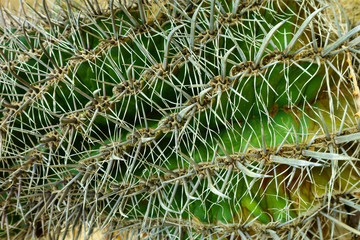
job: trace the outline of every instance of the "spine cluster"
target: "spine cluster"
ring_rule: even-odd
[[[82,232],[88,239],[97,230],[105,230],[110,237],[154,239],[326,239],[359,235],[359,129],[360,100],[358,83],[360,68],[360,26],[351,25],[335,1],[240,0],[178,1],[110,1],[106,3],[93,0],[82,3],[67,0],[51,6],[44,0],[41,13],[22,1],[22,11],[18,16],[1,9],[0,46],[0,237],[11,239],[47,238],[60,240],[71,232],[76,240]]]

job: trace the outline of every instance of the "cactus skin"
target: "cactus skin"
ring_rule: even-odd
[[[92,0],[82,4],[67,0],[51,7],[45,0],[44,12],[39,14],[23,3],[26,13],[15,19],[4,10],[0,41],[0,193],[1,237],[12,239],[50,238],[61,239],[68,234],[83,232],[87,238],[100,229],[111,238],[184,239],[326,239],[339,236],[349,238],[360,233],[358,224],[360,207],[358,196],[360,176],[359,163],[359,99],[357,81],[359,77],[359,28],[342,22],[346,18],[335,1],[289,1],[283,0],[229,1],[136,1],[137,6],[111,1],[105,5]]]

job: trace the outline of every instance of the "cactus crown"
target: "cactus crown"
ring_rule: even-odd
[[[182,239],[329,239],[335,236],[349,237],[360,233],[358,224],[360,207],[357,194],[360,177],[358,165],[360,147],[357,142],[360,138],[358,123],[360,100],[357,80],[359,76],[360,26],[352,26],[336,1],[314,0],[194,0],[112,1],[105,3],[91,0],[80,3],[67,0],[51,6],[44,0],[42,13],[21,1],[21,14],[15,16],[3,8],[0,42],[0,196],[1,236],[13,239],[45,238],[60,239],[71,233],[76,240],[81,232],[88,238],[100,228],[113,238]]]

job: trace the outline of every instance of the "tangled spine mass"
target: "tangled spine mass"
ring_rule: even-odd
[[[111,1],[107,3],[92,0],[81,3],[67,0],[51,5],[43,1],[44,11],[40,12],[23,2],[19,16],[1,8],[0,70],[0,236],[9,239],[27,239],[34,238],[61,239],[70,233],[76,240],[82,234],[88,237],[101,228],[111,238],[131,239],[137,237],[144,239],[310,239],[351,238],[359,234],[360,135],[358,122],[360,102],[358,83],[360,59],[360,27],[351,24],[336,1],[314,0],[291,1],[283,0],[195,0]]]

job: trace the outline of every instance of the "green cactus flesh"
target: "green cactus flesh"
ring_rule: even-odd
[[[72,232],[75,239],[81,231],[87,238],[100,229],[112,239],[274,239],[327,239],[340,237],[349,238],[359,234],[359,143],[360,137],[358,120],[360,103],[357,82],[360,70],[359,26],[352,25],[336,1],[237,0],[177,1],[115,1],[105,3],[94,0],[80,3],[67,0],[53,5],[44,2],[44,12],[38,12],[24,2],[21,15],[12,15],[3,8],[0,42],[0,201],[1,236],[10,239],[29,239],[34,238],[61,239]]]

